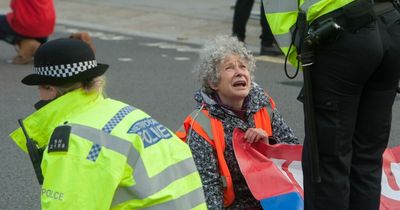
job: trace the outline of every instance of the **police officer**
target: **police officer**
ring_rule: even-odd
[[[373,7],[373,3],[369,0],[327,0],[305,1],[298,5],[298,0],[286,1],[264,0],[267,18],[273,20],[269,22],[276,39],[292,64],[297,65],[296,52],[300,52],[299,43],[306,44],[300,42],[296,43],[302,33],[295,34],[305,29],[308,34],[303,37],[313,38],[308,43],[314,54],[311,67],[311,84],[313,96],[316,132],[316,140],[319,163],[315,166],[311,164],[314,160],[310,158],[309,153],[310,135],[307,131],[310,125],[306,122],[306,134],[303,153],[304,195],[306,210],[378,210],[380,205],[382,162],[382,154],[387,146],[391,125],[391,119],[392,109],[400,76],[399,60],[400,50],[400,15],[390,3],[388,10],[376,17]],[[308,30],[298,21],[296,26],[297,15],[306,12],[306,22],[311,26]],[[321,179],[312,179],[315,174],[311,174],[313,167],[317,167]]]
[[[42,45],[38,50],[34,59],[34,73],[24,77],[21,83],[38,86],[41,100],[36,106],[37,110],[22,121],[28,136],[36,141],[39,148],[44,148],[41,164],[41,172],[44,177],[41,196],[41,209],[83,209],[87,210],[116,209],[206,209],[205,201],[200,178],[187,145],[178,138],[168,129],[141,110],[119,101],[103,97],[102,90],[104,83],[103,74],[109,65],[98,63],[89,45],[82,41],[74,39],[57,39]],[[22,149],[26,151],[24,135],[20,127],[10,135]]]

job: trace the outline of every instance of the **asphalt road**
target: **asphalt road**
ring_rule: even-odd
[[[110,64],[110,69],[106,74],[108,83],[106,88],[108,96],[128,103],[145,111],[172,130],[176,130],[184,118],[194,107],[192,95],[199,85],[192,71],[194,65],[198,57],[197,53],[199,46],[195,45],[178,43],[164,40],[105,32],[91,30],[97,50],[97,58],[99,62]],[[23,76],[32,72],[32,65],[20,66],[7,64],[6,60],[12,57],[15,53],[14,48],[0,41],[0,123],[0,210],[40,209],[40,187],[37,183],[30,161],[27,155],[18,149],[7,135],[17,128],[17,119],[29,115],[33,110],[33,105],[38,99],[37,88],[24,86],[20,82]],[[258,61],[255,80],[273,96],[279,109],[287,122],[301,139],[304,136],[302,106],[296,99],[301,83],[301,76],[294,80],[290,80],[285,77],[281,63],[275,62]],[[400,141],[400,97],[396,98],[393,119],[393,128],[390,145],[398,145]],[[58,26],[55,35],[51,38],[66,37],[71,31],[82,30],[70,26]]]

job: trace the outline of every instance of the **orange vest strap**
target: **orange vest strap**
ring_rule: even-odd
[[[176,133],[184,142],[187,138],[188,133],[192,129],[208,142],[215,150],[217,156],[218,164],[222,180],[224,187],[224,206],[226,207],[232,204],[235,198],[232,178],[227,164],[225,158],[224,154],[225,148],[225,142],[224,129],[223,125],[221,121],[209,115],[208,110],[202,109],[200,114],[198,109],[196,112],[195,119],[190,115],[185,119],[183,127],[178,131]],[[262,109],[254,114],[255,127],[264,129],[268,134],[268,135],[272,135],[272,127],[271,120],[272,110],[275,109],[275,104],[271,97],[269,97],[271,106]],[[210,126],[211,132],[208,130]],[[207,123],[209,119],[210,124]],[[201,114],[203,115],[196,115]]]
[[[175,132],[175,135],[181,139],[182,141],[186,142],[186,140],[187,136],[186,131],[179,130]]]
[[[271,98],[265,90],[265,95],[268,96],[270,104],[263,108],[259,111],[254,114],[255,127],[257,128],[261,128],[268,133],[269,136],[272,136],[272,123],[271,121],[272,117],[272,113],[276,106],[274,100]]]
[[[270,95],[265,91],[264,90],[265,97],[266,95],[269,99],[271,107],[270,105],[271,110],[272,109],[275,109],[276,105],[274,101]]]
[[[189,114],[185,119],[182,126],[178,129],[175,133],[180,139],[186,143],[187,141],[188,130],[190,127],[190,123],[192,120],[192,118]]]
[[[232,179],[228,166],[224,157],[225,145],[224,129],[221,121],[208,115],[208,111],[204,110],[207,115],[210,119],[211,121],[211,127],[214,138],[215,145],[215,149],[217,156],[221,175],[224,183],[224,181],[226,182],[226,186],[224,188],[224,206],[228,206],[232,204],[235,198]]]
[[[187,142],[188,139],[186,138],[189,138],[189,134],[192,129],[203,138],[213,147],[214,147],[214,141],[204,129],[202,125],[194,119],[192,119],[194,118],[190,115],[189,114],[183,122],[183,126],[177,131],[175,133],[182,141]],[[193,112],[196,113],[200,110],[197,110]]]
[[[272,136],[272,132],[271,117],[268,112],[267,109],[268,108],[262,108],[262,109],[254,114],[255,127],[257,128],[261,128],[265,131],[267,132],[268,136]]]

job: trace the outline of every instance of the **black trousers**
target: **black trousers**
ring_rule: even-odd
[[[234,36],[238,37],[239,41],[243,41],[244,43],[246,31],[246,25],[250,16],[251,12],[254,2],[254,0],[237,0],[235,6],[235,8],[233,20],[232,32]],[[262,46],[271,46],[274,42],[274,38],[271,30],[265,17],[263,5],[261,3],[260,12],[260,24],[262,28],[262,32],[260,36]]]
[[[14,45],[21,40],[26,38],[35,39],[41,43],[43,43],[42,44],[46,42],[48,38],[46,37],[39,38],[29,37],[24,36],[17,33],[11,28],[7,21],[6,16],[7,15],[0,15],[0,40],[2,40],[10,44]]]
[[[391,126],[392,107],[395,99],[400,76],[400,13],[394,10],[378,17],[378,20],[354,32],[342,32],[334,42],[318,47],[315,52],[315,63],[312,67],[311,72],[313,90],[320,164],[319,165],[322,181],[321,183],[312,183],[310,173],[310,164],[307,132],[304,143],[303,160],[305,210],[378,210],[380,203],[382,167],[382,155],[387,145]]]

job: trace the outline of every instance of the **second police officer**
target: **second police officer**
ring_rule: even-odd
[[[400,76],[400,15],[395,9],[391,1],[351,0],[295,0],[287,1],[263,0],[268,21],[277,41],[291,63],[298,66],[297,56],[306,44],[312,51],[313,55],[310,67],[303,67],[310,70],[310,83],[313,96],[312,100],[313,104],[312,110],[314,114],[318,164],[311,158],[310,139],[311,134],[307,129],[313,125],[306,122],[306,134],[303,153],[304,195],[306,210],[377,210],[380,205],[382,166],[382,155],[388,142],[391,125],[392,106],[395,98]],[[316,168],[320,175],[316,180],[312,172]],[[308,42],[297,40],[304,40],[308,37]]]

